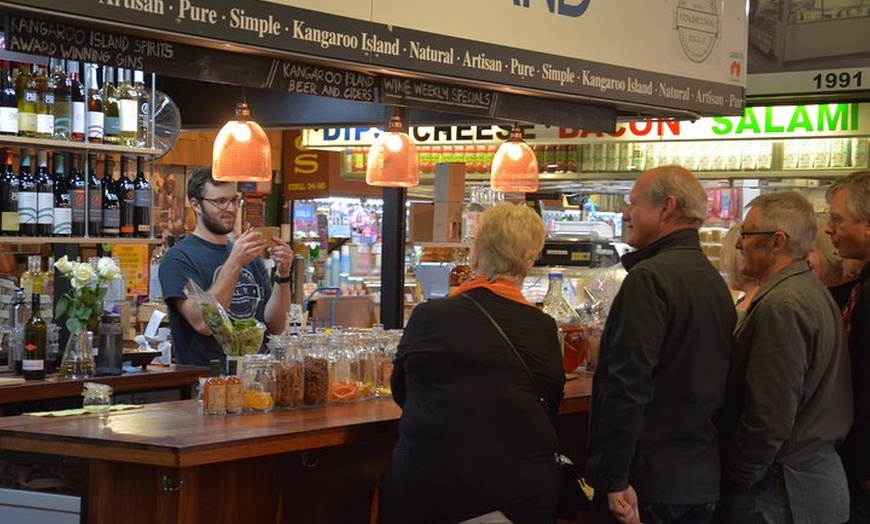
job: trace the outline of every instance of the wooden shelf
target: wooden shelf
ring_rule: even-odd
[[[131,147],[98,143],[79,142],[14,136],[0,136],[0,145],[28,148],[60,150],[76,150],[101,152],[119,154],[152,156],[156,157],[161,155],[165,152],[159,149]]]
[[[87,245],[100,244],[158,244],[162,243],[162,238],[138,238],[116,237],[11,237],[0,237],[0,244],[17,245],[40,244],[83,244]]]

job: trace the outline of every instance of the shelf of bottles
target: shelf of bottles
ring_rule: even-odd
[[[50,58],[48,70],[40,63],[0,62],[0,146],[6,146],[4,167],[0,167],[0,241],[8,244],[161,243],[152,234],[153,190],[144,173],[144,162],[164,152],[149,146],[154,142],[154,115],[143,72],[106,66],[102,67],[102,86],[98,64],[83,64],[84,82],[79,81],[81,70],[77,61]],[[17,152],[19,166],[16,172],[13,160]],[[96,174],[100,165],[104,168],[102,178]],[[120,165],[120,175],[115,177],[115,165]]]

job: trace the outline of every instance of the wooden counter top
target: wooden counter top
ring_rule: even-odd
[[[209,417],[200,415],[196,400],[151,404],[137,410],[114,412],[104,416],[91,415],[51,418],[19,416],[0,418],[0,450],[22,451],[172,467],[189,467],[290,452],[337,446],[395,434],[395,423],[401,411],[390,399],[384,398],[350,404],[294,410],[276,410],[270,413]],[[588,411],[592,373],[581,373],[579,377],[566,383],[566,396],[561,407],[562,415]]]

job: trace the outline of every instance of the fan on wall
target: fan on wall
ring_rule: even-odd
[[[155,106],[154,111],[153,142],[153,147],[162,152],[154,158],[160,158],[167,154],[174,146],[177,142],[181,127],[181,117],[180,112],[177,106],[169,96],[157,89],[153,97]]]

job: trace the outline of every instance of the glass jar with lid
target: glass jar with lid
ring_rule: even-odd
[[[85,382],[83,388],[82,397],[83,395],[83,407],[86,412],[104,414],[109,412],[111,405],[111,396],[114,390],[111,386],[104,384],[89,382]]]
[[[276,386],[275,407],[280,408],[294,408],[302,405],[304,393],[303,372],[303,361],[304,357],[303,340],[299,337],[286,334],[271,336],[268,344],[270,352],[276,362]]]
[[[303,362],[303,404],[307,406],[314,406],[325,405],[328,399],[329,383],[329,346],[327,336],[321,329],[303,338],[303,343],[305,354]]]
[[[244,356],[244,368],[242,373],[243,393],[243,403],[245,412],[268,412],[272,410],[275,404],[276,376],[276,360],[269,354],[253,354]]]
[[[373,331],[368,330],[359,330],[353,333],[353,349],[356,356],[356,362],[357,366],[355,374],[358,386],[358,392],[357,399],[362,400],[369,399],[375,396],[376,384],[376,372],[377,358],[375,338]]]

